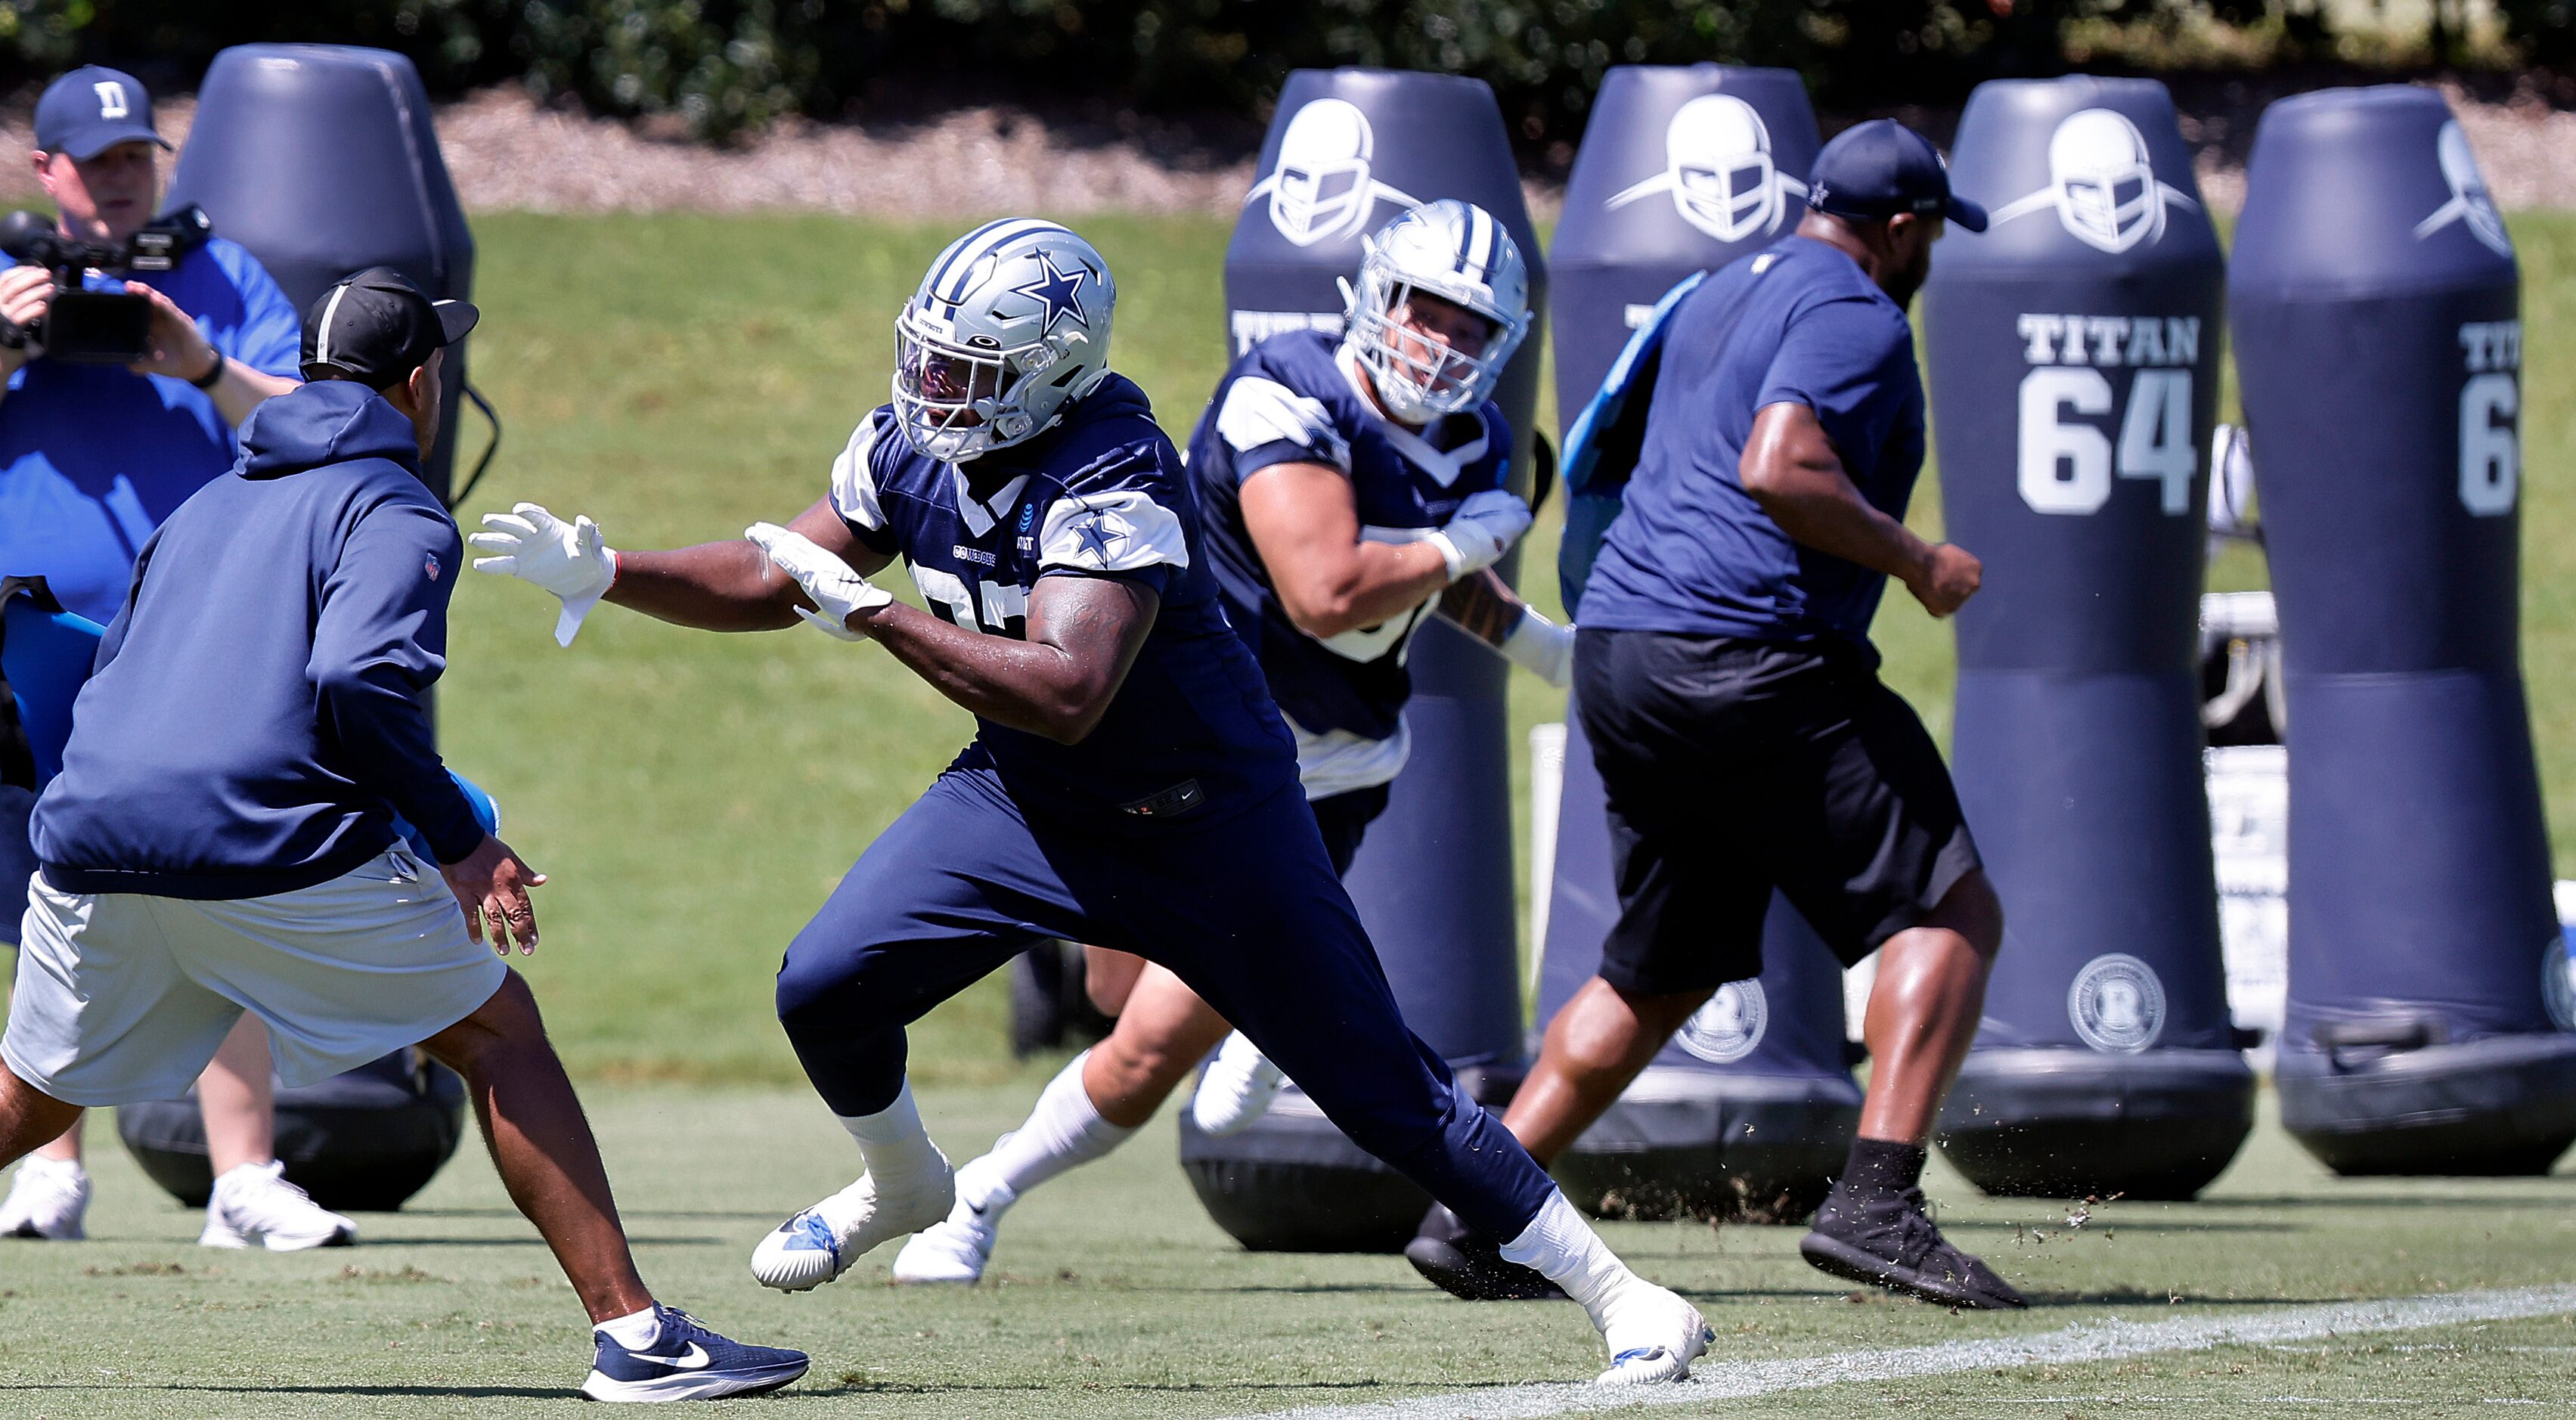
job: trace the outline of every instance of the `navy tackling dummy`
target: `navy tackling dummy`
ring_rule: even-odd
[[[1414,632],[1435,609],[1556,684],[1566,681],[1574,635],[1531,613],[1489,569],[1531,521],[1527,504],[1500,486],[1510,464],[1511,432],[1489,394],[1529,326],[1526,266],[1511,238],[1486,211],[1447,199],[1408,211],[1367,241],[1343,339],[1305,330],[1263,340],[1230,367],[1198,423],[1188,463],[1226,616],[1255,655],[1296,743],[1299,777],[1335,872],[1344,874],[1408,755],[1406,659]],[[1224,1136],[1257,1120],[1282,1082],[1279,1070],[1168,968],[1093,946],[1087,982],[1095,1003],[1119,1018],[1108,1040],[1072,1060],[1043,1093],[1029,1120],[958,1171],[956,1204],[947,1219],[908,1242],[893,1269],[897,1282],[974,1283],[985,1272],[1004,1212],[1032,1187],[1113,1150],[1140,1128],[1221,1039],[1224,1047],[1193,1102],[1200,1127]]]
[[[952,1170],[924,1130],[905,1077],[907,1024],[1036,942],[1060,937],[1125,949],[1171,968],[1305,1086],[1333,1123],[1582,1301],[1612,1352],[1605,1384],[1679,1380],[1709,1339],[1694,1308],[1622,1266],[1541,1171],[1407,1030],[1297,784],[1295,748],[1252,657],[1226,622],[1188,476],[1137,386],[1107,369],[1115,290],[1101,255],[1073,232],[1043,220],[1003,220],[977,229],[943,251],[898,319],[893,402],[865,416],[833,466],[827,494],[785,528],[756,523],[742,539],[668,552],[614,554],[587,518],[565,523],[534,504],[487,518],[479,569],[530,580],[563,600],[560,639],[602,598],[680,624],[727,631],[790,628],[800,619],[843,641],[871,640],[979,719],[976,740],[864,854],[787,953],[777,982],[780,1019],[816,1088],[858,1143],[865,1174],[762,1239],[751,1266],[764,1285],[799,1291],[834,1279],[874,1246],[939,1222],[955,1201]],[[864,579],[901,556],[935,615],[899,603]]]

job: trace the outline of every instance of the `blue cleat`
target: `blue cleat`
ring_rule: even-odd
[[[805,1374],[811,1362],[803,1352],[742,1344],[712,1332],[681,1310],[656,1303],[659,1332],[650,1347],[630,1350],[603,1332],[594,1332],[597,1351],[593,1370],[581,1388],[584,1398],[607,1402],[656,1402],[711,1399],[764,1393],[786,1386]]]

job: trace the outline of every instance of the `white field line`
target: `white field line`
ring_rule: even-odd
[[[1782,1360],[1701,1363],[1684,1384],[1633,1390],[1564,1383],[1487,1388],[1364,1405],[1314,1407],[1254,1416],[1243,1420],[1533,1420],[1576,1412],[1706,1402],[1860,1382],[1877,1382],[2040,1365],[2081,1365],[2239,1344],[2265,1345],[2359,1333],[2383,1333],[2576,1312],[2576,1283],[2350,1303],[2288,1306],[2235,1315],[2142,1322],[2105,1319],[2032,1336],[1955,1341],[1916,1347],[1861,1350]]]

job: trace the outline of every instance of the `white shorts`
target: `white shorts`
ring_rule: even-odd
[[[245,900],[197,901],[132,894],[71,894],[57,890],[38,875],[30,882],[15,986],[0,1058],[25,1083],[66,1103],[95,1107],[179,1096],[200,1074],[244,1009],[268,1026],[278,1078],[289,1087],[312,1084],[433,1036],[478,1009],[507,978],[503,961],[468,937],[462,913],[437,870],[398,845],[338,879],[292,892]]]

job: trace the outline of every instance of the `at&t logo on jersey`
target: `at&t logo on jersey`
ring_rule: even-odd
[[[2198,207],[2189,195],[2155,177],[2144,136],[2126,116],[2109,109],[2088,109],[2072,114],[2058,124],[2048,147],[2049,185],[1999,207],[1991,216],[1995,225],[2053,207],[2067,233],[2104,252],[2118,254],[2158,239],[2164,233],[2169,206]]]
[[[1792,197],[1805,198],[1806,184],[1777,170],[1768,129],[1753,106],[1729,94],[1710,94],[1693,99],[1677,110],[1666,129],[1666,169],[1624,189],[1607,200],[1606,209],[1614,210],[1659,194],[1668,194],[1680,218],[1713,239],[1730,244],[1779,230]]]
[[[1713,1064],[1729,1064],[1748,1057],[1760,1044],[1768,1022],[1767,998],[1758,979],[1725,984],[1687,1020],[1674,1039],[1687,1053]]]
[[[1372,177],[1373,133],[1365,113],[1347,100],[1328,98],[1308,102],[1292,116],[1284,132],[1273,170],[1253,185],[1244,204],[1267,198],[1272,225],[1291,243],[1300,247],[1361,235],[1380,201],[1408,208],[1418,205],[1415,198]]]

